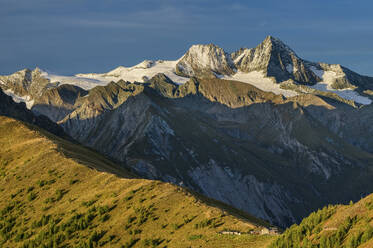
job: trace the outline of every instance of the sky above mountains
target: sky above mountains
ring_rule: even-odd
[[[0,74],[8,74],[26,67],[31,68],[38,66],[49,71],[62,74],[73,74],[81,72],[105,72],[120,65],[129,66],[135,65],[145,59],[176,59],[183,55],[192,44],[203,43],[214,43],[230,52],[242,47],[256,47],[268,34],[279,38],[291,47],[301,57],[307,60],[341,64],[359,73],[373,76],[373,17],[371,13],[373,2],[365,0],[350,1],[292,0],[231,1],[213,0],[138,0],[134,1],[106,0],[0,0]]]

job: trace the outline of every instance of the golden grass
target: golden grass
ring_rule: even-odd
[[[202,197],[174,185],[150,180],[140,179],[103,157],[88,149],[56,137],[37,128],[6,117],[0,117],[0,212],[0,228],[7,223],[11,225],[10,231],[0,233],[0,247],[19,247],[44,236],[41,242],[63,247],[89,247],[91,241],[93,247],[145,247],[150,246],[173,247],[264,247],[274,238],[271,236],[261,236],[251,235],[231,236],[219,235],[218,232],[226,229],[244,232],[261,227],[262,222],[217,202]],[[50,216],[50,221],[46,224],[35,224],[45,216]],[[99,238],[95,237],[94,232],[101,234]],[[81,224],[84,218],[88,219],[85,224]],[[55,234],[48,233],[53,229]],[[79,226],[71,223],[80,223]]]

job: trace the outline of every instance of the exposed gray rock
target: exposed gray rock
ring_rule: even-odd
[[[232,54],[232,58],[237,68],[244,72],[259,71],[264,71],[266,76],[275,78],[275,82],[280,82],[292,79],[302,83],[311,84],[322,80],[316,74],[309,69],[309,63],[299,58],[294,51],[278,39],[271,36],[268,36],[264,41],[255,48],[249,49],[241,49]]]
[[[193,181],[199,186],[203,193],[213,198],[227,203],[240,209],[242,209],[256,216],[276,223],[291,222],[297,221],[288,207],[290,201],[297,201],[290,198],[290,194],[283,188],[275,183],[275,184],[260,182],[253,175],[245,175],[238,171],[232,171],[229,167],[223,168],[216,163],[212,165],[193,168],[188,172]]]
[[[192,77],[190,76],[214,77],[218,74],[228,75],[233,74],[235,69],[232,61],[230,55],[226,53],[223,49],[213,44],[209,44],[207,45],[193,45],[187,52],[179,61],[176,66],[176,71],[178,75]]]

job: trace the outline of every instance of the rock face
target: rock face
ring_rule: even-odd
[[[3,90],[11,90],[16,95],[21,97],[26,95],[30,96],[31,95],[36,95],[40,94],[43,89],[48,85],[49,81],[42,77],[40,69],[36,68],[36,69],[32,71],[28,69],[21,70],[9,76],[0,76],[1,84]]]
[[[52,120],[56,122],[61,120],[75,108],[79,104],[78,99],[85,96],[88,92],[76,86],[72,85],[61,85],[56,87],[52,87],[44,90],[39,96],[35,96],[32,111],[37,114],[46,114]]]
[[[265,71],[266,76],[274,78],[276,82],[280,82],[292,79],[298,82],[303,83],[311,84],[322,80],[309,69],[308,63],[299,58],[294,51],[278,39],[271,36],[268,36],[264,41],[255,48],[249,49],[241,49],[231,55],[237,68],[244,72],[259,71]]]
[[[215,74],[219,74],[228,75],[234,74],[234,70],[235,68],[230,56],[221,48],[217,46],[212,44],[206,45],[193,45],[187,52],[179,61],[176,65],[176,71],[178,75],[184,76],[215,77]]]
[[[347,104],[335,95],[323,94],[316,90],[300,91],[298,95],[289,98],[259,89],[247,83],[218,79],[224,75],[261,71],[276,84],[288,80],[288,87],[314,87],[323,81],[336,88],[356,87],[361,94],[372,88],[372,78],[358,75],[341,66],[309,62],[301,59],[287,46],[274,37],[268,37],[254,49],[242,49],[230,55],[215,45],[194,45],[176,64],[176,73],[191,78],[185,84],[177,84],[164,74],[158,74],[142,83],[131,83],[121,80],[87,90],[71,85],[60,85],[44,79],[35,71],[26,71],[0,78],[0,87],[30,98],[34,101],[31,109],[34,113],[46,115],[60,125],[69,135],[85,145],[91,147],[112,158],[144,177],[180,184],[213,198],[218,199],[281,226],[288,226],[325,204],[345,202],[357,198],[362,194],[373,191],[372,173],[373,159],[373,109],[372,105],[360,106]],[[148,62],[140,64],[141,70],[152,69],[163,64]]]

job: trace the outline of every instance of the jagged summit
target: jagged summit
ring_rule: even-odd
[[[231,54],[237,68],[242,72],[263,71],[267,77],[273,77],[277,83],[291,79],[304,83],[310,83],[312,84],[321,80],[310,71],[305,70],[304,61],[298,57],[294,51],[279,39],[268,35],[265,40],[256,47],[249,49],[245,48],[239,50]]]
[[[296,53],[286,44],[278,38],[274,37],[269,35],[269,36],[266,37],[261,44],[267,44],[272,45],[273,49],[281,50],[285,51],[289,53],[292,53],[296,55]]]
[[[203,45],[201,44],[191,46],[187,52],[179,61],[176,65],[176,72],[178,75],[191,77],[191,76],[214,77],[214,74],[218,74],[229,75],[234,74],[235,70],[234,71],[235,67],[231,59],[231,56],[227,53],[221,48],[216,45],[212,44]]]

